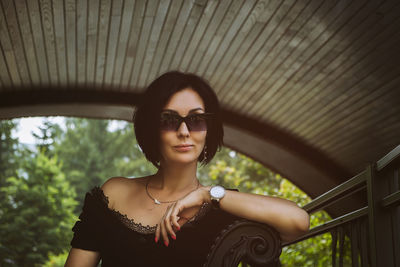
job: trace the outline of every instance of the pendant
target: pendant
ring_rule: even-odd
[[[156,199],[154,199],[155,204],[156,204],[160,205],[161,203]]]

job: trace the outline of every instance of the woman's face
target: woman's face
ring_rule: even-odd
[[[161,139],[160,146],[162,161],[160,162],[189,163],[197,162],[205,144],[207,130],[199,131],[189,131],[189,130],[185,122],[182,122],[176,131],[170,130],[161,130],[160,135]],[[190,88],[186,88],[172,95],[169,101],[164,107],[162,112],[175,112],[182,117],[185,117],[190,114],[197,113],[205,113],[205,109],[203,101],[197,92]],[[183,145],[190,145],[186,147],[178,147]]]

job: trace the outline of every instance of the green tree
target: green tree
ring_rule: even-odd
[[[119,129],[110,130],[111,121],[100,120],[78,119],[73,119],[66,119],[66,130],[53,131],[54,135],[50,137],[52,142],[37,142],[46,147],[47,155],[58,155],[60,160],[63,164],[62,169],[71,185],[77,192],[75,199],[82,203],[74,209],[76,215],[80,214],[84,194],[95,185],[99,185],[112,176],[138,177],[154,173],[156,170],[144,157],[137,143],[131,123],[119,122]],[[198,168],[198,176],[201,182],[206,185],[217,184],[222,184],[229,188],[237,188],[242,192],[248,192],[267,195],[279,196],[293,201],[302,206],[309,202],[310,198],[290,182],[259,163],[243,155],[224,147],[217,153],[211,164]],[[282,266],[329,266],[331,262],[331,242],[329,233],[321,236],[292,245],[284,248],[281,257]],[[51,254],[46,266],[60,266],[67,254],[61,251]],[[311,227],[319,225],[331,219],[324,211],[311,215]],[[45,133],[54,129],[51,125],[45,125],[42,129],[42,134],[36,136],[41,140],[49,139]],[[72,222],[66,232],[72,235]],[[70,246],[66,244],[65,249]],[[67,238],[68,243],[71,238]]]
[[[202,182],[207,185],[216,184],[222,184],[229,188],[236,188],[243,192],[251,192],[261,194],[272,194],[276,192],[280,184],[281,178],[267,168],[266,168],[261,164],[247,157],[228,148],[223,147],[216,155],[212,162],[209,165],[199,168],[199,177]]]
[[[65,252],[65,253],[57,255],[55,255],[52,253],[49,254],[49,258],[48,261],[41,267],[62,267],[64,266],[68,256],[68,251]]]
[[[46,119],[45,121],[44,119],[43,125],[38,127],[39,129],[39,133],[32,132],[32,135],[35,137],[36,141],[36,147],[41,151],[50,157],[54,156],[55,150],[54,152],[54,148],[55,140],[59,139],[62,133],[62,129],[61,128],[57,123],[53,123]]]
[[[204,167],[201,171],[201,180],[206,184],[222,184],[229,188],[236,188],[243,192],[247,192],[265,195],[271,195],[281,197],[296,202],[299,206],[303,206],[311,200],[304,192],[278,174],[274,173],[261,164],[245,156],[225,148],[223,148],[216,156],[210,165]],[[325,234],[284,248],[280,258],[282,266],[331,266],[331,239],[329,234]],[[311,227],[314,227],[330,220],[330,216],[326,212],[322,211],[311,215]]]
[[[18,139],[12,137],[12,131],[17,128],[17,123],[14,121],[4,120],[0,120],[0,187],[4,187],[6,178],[15,175],[18,167],[17,155],[18,145]]]
[[[26,160],[18,176],[7,178],[7,185],[0,190],[5,196],[5,201],[0,202],[0,260],[0,266],[33,266],[44,263],[47,259],[49,252],[58,254],[63,252],[68,245],[72,237],[71,227],[78,218],[72,213],[77,203],[74,199],[76,194],[61,171],[56,158],[49,158],[41,152],[35,158]]]
[[[76,200],[81,203],[76,208],[75,213],[79,213],[83,205],[82,201],[85,193],[95,186],[103,184],[108,178],[115,176],[121,176],[134,177],[149,174],[154,168],[144,158],[137,144],[132,129],[132,125],[127,123],[121,123],[123,127],[113,131],[110,130],[110,121],[89,119],[68,118],[65,122],[66,126],[66,131],[61,133],[60,138],[54,145],[55,152],[63,163],[62,169],[70,183],[75,188],[77,195]]]

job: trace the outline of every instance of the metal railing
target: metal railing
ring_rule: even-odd
[[[332,266],[344,266],[344,248],[345,238],[347,237],[351,247],[351,258],[352,266],[391,267],[400,267],[400,179],[399,175],[400,163],[400,145],[399,145],[376,163],[370,164],[364,171],[345,182],[316,198],[303,207],[310,215],[339,201],[354,195],[362,190],[366,190],[366,200],[367,206],[357,209],[311,229],[308,233],[289,243],[284,243],[283,246],[287,246],[325,233],[330,232],[332,239]]]

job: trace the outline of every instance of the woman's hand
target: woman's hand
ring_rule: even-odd
[[[166,211],[160,222],[157,226],[155,234],[155,243],[159,240],[161,234],[163,239],[165,246],[168,246],[169,242],[168,234],[171,235],[171,238],[176,239],[176,232],[180,230],[180,227],[195,216],[203,203],[209,199],[207,199],[208,191],[204,186],[193,191],[181,199],[168,206]]]

